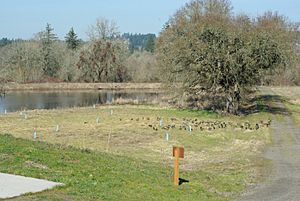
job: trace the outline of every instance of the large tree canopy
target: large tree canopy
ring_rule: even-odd
[[[122,82],[126,80],[127,74],[127,70],[124,65],[125,61],[128,56],[128,42],[124,40],[119,37],[119,32],[116,23],[108,20],[104,18],[98,18],[95,26],[91,26],[88,34],[92,42],[89,44],[81,51],[79,60],[77,64],[78,68],[81,69],[82,74],[81,78],[85,81],[98,82]]]
[[[80,56],[79,61],[77,65],[82,71],[82,78],[84,81],[99,82],[123,82],[127,75],[126,69],[124,65],[124,61],[126,57],[126,52],[127,46],[123,40],[106,41],[102,40],[98,40],[89,45],[86,49],[81,52]]]
[[[232,16],[230,10],[231,7],[227,0],[196,0],[188,4],[174,15],[169,21],[160,35],[157,42],[157,47],[158,59],[164,75],[167,81],[172,83],[181,84],[184,92],[195,95],[202,91],[213,95],[223,96],[223,100],[224,109],[231,113],[236,113],[244,90],[254,85],[261,83],[267,73],[271,72],[279,66],[283,66],[287,64],[287,57],[282,47],[284,42],[271,34],[265,29],[260,28],[258,21],[253,21],[245,16]],[[281,34],[282,38],[289,35]]]

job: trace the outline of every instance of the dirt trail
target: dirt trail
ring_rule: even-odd
[[[266,151],[265,156],[268,159],[272,160],[273,164],[273,169],[270,175],[264,183],[257,186],[253,189],[245,193],[238,201],[300,201],[300,131],[295,125],[292,118],[289,116],[288,112],[285,111],[283,119],[275,116],[277,115],[273,115],[271,126],[273,134],[273,145]],[[285,108],[283,103],[279,100],[275,100],[276,108],[281,108],[283,112]],[[262,91],[265,95],[267,91],[268,94],[275,95],[271,92],[263,89]]]

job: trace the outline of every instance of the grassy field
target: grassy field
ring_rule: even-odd
[[[300,87],[296,86],[288,86],[286,87],[270,87],[275,93],[286,98],[290,103],[299,104],[300,104]]]
[[[294,104],[288,103],[286,104],[288,109],[292,112],[292,115],[299,128],[300,128],[300,104]]]
[[[285,104],[295,121],[299,127],[300,129],[300,87],[294,86],[296,87],[272,87],[271,89],[277,94],[285,98],[286,99]]]
[[[161,108],[150,106],[138,106],[122,105],[120,106],[99,106],[87,108],[76,108],[53,110],[37,110],[4,114],[0,116],[0,133],[9,134],[13,136],[1,136],[0,157],[3,158],[0,163],[0,172],[13,173],[64,182],[66,186],[50,191],[32,195],[23,196],[21,200],[112,200],[231,200],[248,185],[258,180],[262,173],[260,167],[265,166],[265,161],[258,157],[264,146],[271,141],[268,127],[270,114],[266,113],[257,113],[243,117],[223,116],[203,111],[178,110],[170,108]],[[190,183],[182,185],[177,189],[172,186],[172,145],[185,146],[185,157],[181,162],[181,177],[190,180]],[[34,139],[34,130],[36,130],[37,139]],[[167,132],[170,140],[166,139]]]

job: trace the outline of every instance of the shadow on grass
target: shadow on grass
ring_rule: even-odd
[[[241,108],[240,111],[242,114],[247,115],[253,114],[261,112],[265,112],[273,114],[276,114],[287,115],[291,113],[285,108],[283,104],[286,100],[285,101],[284,97],[277,95],[259,95],[249,100],[250,104]]]

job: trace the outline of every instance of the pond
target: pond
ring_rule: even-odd
[[[150,103],[154,101],[156,102],[160,100],[163,93],[151,90],[143,90],[145,91],[135,90],[118,91],[110,90],[96,90],[94,91],[88,90],[86,91],[28,91],[8,92],[4,97],[0,98],[0,113],[19,111],[23,110],[42,109],[66,108],[71,107],[75,107],[92,106],[95,104],[100,104],[123,103],[129,102],[142,103]]]

